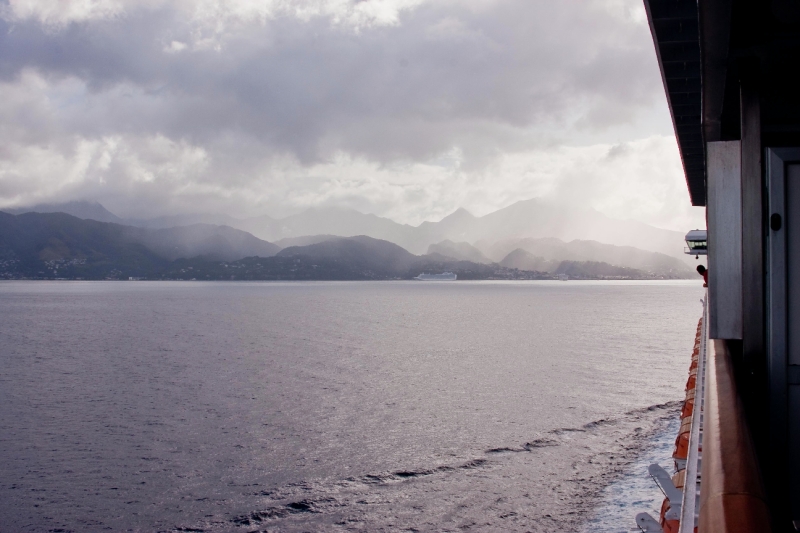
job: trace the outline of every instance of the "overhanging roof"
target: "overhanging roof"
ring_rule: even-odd
[[[761,147],[800,146],[800,100],[797,96],[795,77],[800,56],[800,3],[796,0],[644,0],[692,204],[701,206],[706,204],[705,167],[705,143],[741,139],[740,88],[746,79],[751,91],[757,92],[757,108],[749,111],[758,114]]]
[[[644,0],[645,5],[676,135],[692,205],[701,206],[706,204],[705,169],[705,158],[701,116],[702,104],[700,38],[697,0]]]

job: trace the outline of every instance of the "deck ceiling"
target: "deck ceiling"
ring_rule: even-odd
[[[699,206],[705,205],[706,199],[705,174],[705,158],[701,114],[702,97],[699,22],[697,0],[645,0],[646,7],[676,136],[692,205]]]
[[[692,205],[701,206],[706,204],[705,165],[705,142],[740,139],[740,81],[743,76],[755,81],[759,97],[762,147],[800,146],[800,101],[795,80],[800,58],[800,2],[796,0],[644,0],[680,152]]]

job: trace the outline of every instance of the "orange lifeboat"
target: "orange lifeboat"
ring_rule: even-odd
[[[681,420],[692,416],[695,400],[696,389],[693,388],[687,391],[686,398],[683,405],[681,413]]]
[[[659,521],[664,533],[679,533],[679,520],[668,516],[671,508],[669,500],[665,498],[661,506],[660,521]]]

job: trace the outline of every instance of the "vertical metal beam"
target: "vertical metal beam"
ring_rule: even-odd
[[[788,409],[788,419],[789,481],[789,504],[790,518],[795,525],[800,525],[800,275],[800,220],[798,216],[800,209],[800,163],[786,164],[785,195],[785,208],[786,274],[786,323],[787,361],[789,365],[786,369]]]
[[[785,160],[775,149],[767,149],[767,180],[769,213],[778,217],[781,223],[771,223],[768,246],[768,284],[767,297],[768,303],[767,326],[769,398],[769,408],[767,412],[769,419],[769,462],[765,465],[768,478],[773,509],[782,510],[786,508],[788,492],[787,471],[787,411],[788,405],[786,372],[787,368],[786,271],[786,250],[785,169]],[[775,511],[775,519],[778,524],[785,520],[785,512]]]
[[[763,264],[763,218],[761,144],[761,122],[760,103],[757,88],[757,70],[748,64],[746,68],[742,68],[742,76],[740,89],[741,109],[742,251],[742,303],[743,309],[742,340],[744,371],[750,378],[761,379],[764,371],[764,313]],[[742,391],[747,395],[758,394],[755,390]],[[751,383],[751,387],[757,387],[761,384]]]
[[[709,336],[713,339],[742,339],[742,209],[741,146],[739,141],[707,142],[707,172],[708,190],[707,213],[708,235],[708,260]]]
[[[767,160],[767,185],[770,219],[768,245],[767,327],[769,376],[770,466],[770,493],[776,523],[783,524],[800,520],[800,279],[796,279],[800,268],[800,148],[771,148],[766,150]]]

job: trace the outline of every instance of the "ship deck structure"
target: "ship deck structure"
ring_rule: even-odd
[[[800,91],[795,80],[800,61],[800,3],[795,0],[643,0],[646,11],[692,205],[706,207],[707,243],[696,234],[686,242],[694,256],[693,246],[706,245],[709,283],[692,359],[680,435],[676,439],[676,476],[654,469],[650,472],[666,495],[661,517],[636,517],[642,531],[689,532],[800,532],[800,236]]]

